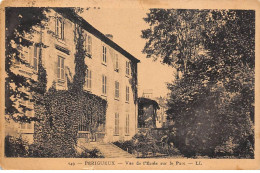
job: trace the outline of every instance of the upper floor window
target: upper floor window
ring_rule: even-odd
[[[129,102],[129,86],[126,86],[126,101]]]
[[[63,40],[64,38],[64,21],[60,18],[57,17],[55,24],[55,34],[56,34],[58,38]]]
[[[18,47],[20,51],[20,56],[21,60],[22,60],[27,63],[27,65],[36,71],[38,70],[38,63],[40,51],[40,47],[39,47],[35,45],[27,47],[25,45],[24,47],[20,46]],[[15,64],[21,64],[20,61],[16,60]]]
[[[130,62],[128,61],[126,61],[126,75],[130,75]]]
[[[115,71],[119,72],[119,61],[118,54],[115,54]]]
[[[58,79],[60,79],[64,80],[65,78],[64,62],[64,58],[60,56],[58,56],[58,60],[57,75]]]
[[[118,99],[119,99],[119,82],[117,81],[115,81],[115,98]]]
[[[105,46],[101,46],[103,47],[103,49],[102,53],[103,51],[102,56],[102,61],[105,65],[107,62],[107,48]]]
[[[88,69],[86,71],[86,85],[87,89],[91,89],[92,85],[92,71]]]
[[[102,94],[106,95],[107,93],[107,77],[104,75],[102,75]]]
[[[115,113],[115,129],[114,133],[115,135],[119,135],[119,113]]]
[[[90,35],[86,35],[85,40],[85,47],[86,53],[89,53],[87,54],[92,55],[92,37]]]
[[[125,134],[128,135],[129,135],[129,114],[126,114],[126,119],[125,130]]]
[[[22,60],[28,61],[29,57],[29,55],[30,47],[27,47],[25,46],[21,48],[21,52],[20,57]]]

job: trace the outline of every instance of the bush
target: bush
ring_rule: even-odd
[[[135,150],[135,147],[132,140],[128,140],[130,141],[117,141],[113,143],[113,144],[117,146],[125,151],[129,152],[130,154],[134,154]]]
[[[178,149],[173,146],[168,144],[161,141],[162,135],[161,137],[156,133],[150,130],[142,131],[136,134],[131,140],[123,142],[122,141],[118,141],[114,142],[115,145],[131,154],[137,154],[138,157],[153,157],[165,155],[169,156],[173,156],[180,155],[180,153]]]
[[[76,155],[78,156],[75,157],[80,158],[104,158],[104,157],[99,150],[95,148],[96,149],[91,150],[87,149],[83,149],[85,150],[81,153]]]
[[[21,137],[17,137],[9,136],[9,135],[5,137],[5,156],[8,157],[24,157],[28,156],[28,149],[29,145],[27,141],[24,141]]]

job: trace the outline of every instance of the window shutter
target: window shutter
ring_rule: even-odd
[[[64,68],[64,58],[61,58],[61,68],[60,66],[61,70],[61,79],[65,79]]]
[[[36,45],[34,47],[34,53],[33,62],[33,66],[34,70],[37,70],[37,61],[38,53],[39,53],[37,49],[38,49]]]
[[[86,42],[88,42],[87,37],[87,35],[85,35],[85,40],[84,47],[86,52],[88,52],[87,47],[88,43]]]
[[[31,68],[33,65],[32,61],[33,63],[33,50],[31,45],[29,48],[29,64]]]
[[[103,50],[102,51],[102,59],[103,57],[102,61],[105,62],[105,52],[104,54],[105,50],[105,48],[106,47],[102,46]]]
[[[92,52],[92,40],[91,36],[88,36],[88,52],[91,56]]]
[[[65,30],[65,22],[63,20],[62,25],[62,39],[64,39],[65,33],[64,35],[65,31],[64,28]]]
[[[59,20],[57,16],[55,23],[55,33],[58,37],[59,29]]]
[[[57,77],[59,80],[60,76],[60,57],[58,57],[58,62],[57,60],[56,69]]]
[[[89,86],[91,89],[92,85],[91,87],[92,83],[91,85],[92,79],[92,73],[90,69],[89,73],[90,71],[89,76]]]
[[[106,95],[106,76],[104,76],[104,89]]]

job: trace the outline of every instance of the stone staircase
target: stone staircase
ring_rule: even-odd
[[[95,142],[91,142],[89,143],[93,146],[92,147],[96,148],[103,154],[105,158],[134,158],[135,156],[123,150],[115,145],[111,143]]]

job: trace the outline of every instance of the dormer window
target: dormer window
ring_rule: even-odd
[[[92,37],[90,35],[86,35],[85,40],[85,50],[87,54],[91,56],[92,54]]]
[[[126,75],[129,76],[130,74],[130,62],[128,61],[126,61]]]
[[[101,46],[103,47],[103,49],[102,53],[103,51],[102,56],[102,60],[103,64],[106,64],[107,62],[107,48],[105,46]]]

